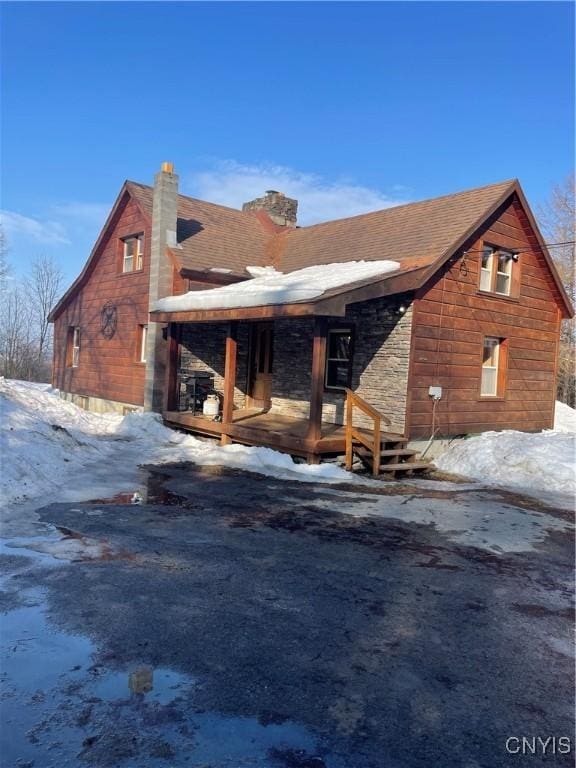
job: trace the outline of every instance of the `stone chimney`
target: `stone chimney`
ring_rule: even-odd
[[[273,223],[279,226],[296,227],[298,201],[285,196],[282,192],[271,190],[267,190],[264,196],[243,204],[242,211],[255,211],[262,210],[266,212]]]
[[[166,247],[177,248],[177,225],[178,179],[172,163],[164,162],[155,177],[153,196],[152,225],[150,256],[149,308],[153,308],[154,303],[159,299],[171,295],[173,291],[173,267],[166,255]],[[162,411],[168,347],[165,337],[165,328],[161,323],[148,323],[146,347],[146,369],[144,403],[144,411]]]

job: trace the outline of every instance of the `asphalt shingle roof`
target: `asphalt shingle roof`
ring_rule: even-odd
[[[400,269],[386,278],[392,293],[397,289],[397,278],[401,276],[401,291],[407,291],[417,287],[503,202],[514,192],[524,199],[517,180],[509,180],[471,190],[305,227],[278,228],[260,211],[246,212],[182,195],[178,196],[177,248],[172,249],[173,259],[181,270],[200,272],[212,269],[227,270],[240,277],[249,277],[245,267],[272,265],[282,272],[289,272],[315,265],[351,261],[392,260],[400,262]],[[99,245],[113,214],[114,208],[82,272],[53,310],[50,317],[54,319],[77,289],[88,279]],[[154,188],[135,182],[127,181],[115,205],[127,191],[151,219]],[[544,252],[569,317],[574,313],[549,255]]]
[[[464,233],[471,227],[515,185],[513,180],[450,195],[305,227],[276,231],[264,225],[259,217],[250,212],[245,212],[180,195],[178,203],[178,240],[181,247],[172,251],[182,268],[200,270],[215,268],[231,269],[235,274],[243,274],[247,266],[273,264],[276,268],[287,272],[313,265],[356,260],[373,260],[392,259],[400,262],[403,270],[432,265]],[[153,188],[129,181],[129,187],[139,202],[151,215]]]
[[[262,264],[270,235],[254,215],[234,209],[185,196],[179,195],[178,206],[177,239],[182,248],[172,250],[181,267],[196,270],[204,270],[212,267],[230,269],[235,273],[241,274],[247,266]],[[152,215],[153,187],[128,182],[128,187],[140,204]]]

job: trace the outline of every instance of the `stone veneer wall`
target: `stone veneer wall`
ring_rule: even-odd
[[[382,298],[351,306],[341,324],[353,324],[355,331],[353,366],[351,388],[392,421],[389,430],[404,433],[410,348],[412,323],[412,306],[406,302],[409,309],[401,316],[391,306],[390,299]],[[272,411],[308,419],[311,382],[313,318],[285,318],[274,322],[274,366],[272,388]],[[183,326],[179,367],[213,372],[216,391],[223,393],[227,323],[203,323]],[[245,407],[248,377],[249,323],[240,323],[238,335],[237,370],[234,404],[236,408]],[[344,423],[344,394],[326,391],[324,395],[323,418],[325,422]],[[355,421],[357,425],[371,427],[372,421],[357,411]],[[335,319],[329,325],[339,327],[339,321]]]
[[[392,307],[397,306],[397,301],[381,298],[350,306],[342,323],[353,323],[355,330],[354,352],[351,388],[393,422],[388,429],[403,434],[405,426],[410,348],[412,324],[412,306],[406,302],[407,311],[400,316]],[[301,417],[308,418],[311,381],[311,368],[313,320],[309,318],[275,320],[272,406],[274,411]],[[333,423],[344,423],[344,394],[326,391],[324,395],[323,420]],[[356,410],[355,421],[357,425],[371,427],[373,422]],[[331,327],[338,327],[338,321],[334,320]]]
[[[216,391],[222,395],[224,389],[225,345],[228,325],[221,323],[196,323],[183,325],[180,353],[179,367],[210,372],[214,374],[214,386]],[[238,330],[237,364],[236,383],[234,398],[234,404],[237,409],[245,406],[247,389],[248,369],[249,325],[240,323]]]

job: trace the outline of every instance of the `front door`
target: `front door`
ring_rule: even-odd
[[[249,407],[269,408],[271,404],[273,357],[273,323],[264,322],[253,324],[252,329],[250,365]]]

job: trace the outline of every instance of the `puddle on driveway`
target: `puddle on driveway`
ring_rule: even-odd
[[[123,492],[117,494],[112,497],[93,499],[86,503],[105,506],[112,505],[120,506],[127,505],[155,504],[165,506],[173,506],[185,504],[187,500],[185,497],[172,492],[164,487],[164,484],[172,477],[168,474],[151,468],[143,470],[146,474],[146,478],[143,486],[133,491]]]
[[[42,589],[29,589],[27,597],[32,604],[13,610],[2,617],[0,636],[0,707],[4,726],[0,732],[0,752],[3,766],[78,766],[82,765],[130,768],[200,765],[215,768],[237,768],[244,765],[256,768],[344,768],[344,763],[321,755],[317,737],[304,727],[267,713],[259,717],[237,717],[203,710],[195,706],[194,694],[203,681],[168,668],[156,668],[138,661],[120,669],[113,668],[113,661],[101,655],[89,638],[58,631],[46,617]]]
[[[94,666],[90,668],[90,674],[95,676],[95,682],[87,684],[86,689],[92,697],[113,701],[153,702],[164,705],[169,703],[180,697],[185,687],[195,683],[193,679],[168,669],[151,667],[147,665],[135,666],[131,671],[109,671],[102,674],[102,667]]]

